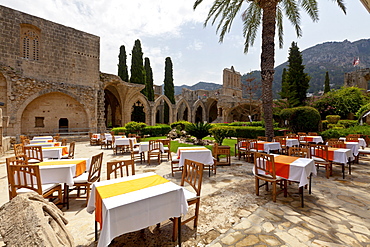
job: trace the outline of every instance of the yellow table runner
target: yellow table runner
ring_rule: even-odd
[[[44,147],[41,149],[55,149],[62,148],[62,155],[64,155],[68,154],[68,150],[66,146],[62,146],[64,147]]]
[[[108,198],[136,191],[154,186],[162,184],[169,182],[170,181],[158,175],[149,176],[132,180],[119,182],[119,183],[110,184],[96,187],[95,205],[96,209],[95,217],[97,222],[99,222],[102,228],[102,199]]]
[[[180,158],[181,151],[196,150],[205,150],[208,148],[204,147],[179,147],[177,151],[177,155],[178,155],[177,159],[181,159]]]
[[[61,165],[77,164],[76,165],[76,172],[75,176],[78,176],[85,172],[86,168],[86,160],[74,160],[68,159],[70,160],[59,160],[43,162],[38,163],[35,165],[44,166]]]

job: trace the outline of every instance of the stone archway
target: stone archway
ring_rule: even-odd
[[[218,110],[217,103],[218,103],[217,101],[213,101],[210,106],[209,109],[208,117],[209,116],[208,122],[211,123],[217,119],[218,115]]]
[[[119,101],[119,95],[117,91],[114,87],[113,87],[108,86],[104,91],[105,103],[105,124],[107,128],[117,127],[121,126],[122,122],[122,114],[121,116],[122,109],[121,105]]]
[[[203,122],[203,110],[202,106],[199,105],[196,109],[195,112],[195,123],[202,122]]]
[[[51,93],[48,93],[38,97],[33,100],[27,105],[22,113],[21,120],[21,133],[27,134],[38,133],[54,133],[59,132],[59,123],[60,119],[66,119],[68,122],[68,131],[86,131],[89,127],[88,117],[84,105],[79,102],[70,96],[59,92],[55,92]]]
[[[190,109],[189,105],[185,99],[181,99],[178,103],[177,101],[176,117],[175,115],[177,121],[181,121],[182,120],[187,121],[191,121],[190,116]]]
[[[139,100],[132,105],[131,116],[131,121],[140,122],[145,123],[146,117],[145,110],[144,112],[144,107],[143,103]]]

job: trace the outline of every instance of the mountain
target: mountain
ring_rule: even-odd
[[[309,93],[317,94],[323,90],[326,70],[328,71],[331,85],[331,89],[338,89],[344,85],[344,73],[352,72],[360,68],[370,68],[370,39],[363,39],[352,42],[345,40],[342,42],[327,42],[313,46],[302,51],[303,64],[305,65],[305,72],[311,77],[310,84]],[[274,98],[279,98],[278,92],[281,92],[281,77],[283,68],[287,68],[289,62],[285,62],[275,68],[275,74],[272,88],[273,90]],[[214,90],[223,86],[219,84],[203,82],[200,82],[192,86],[182,85],[184,86],[175,86],[175,94],[181,94],[182,87],[194,90],[201,89],[210,90]],[[254,83],[261,86],[261,80],[260,71],[255,71],[243,75],[241,79],[243,84],[246,84],[246,79],[251,78],[255,78]],[[359,58],[360,62],[358,66],[354,67],[353,64],[354,58]],[[261,88],[256,93],[258,97],[261,95]],[[245,97],[247,97],[244,92]]]
[[[311,77],[310,84],[309,93],[318,94],[318,92],[323,90],[326,70],[328,71],[331,85],[331,89],[338,89],[344,85],[344,73],[352,72],[360,68],[370,68],[370,39],[363,39],[358,41],[352,42],[346,40],[342,42],[327,42],[313,46],[302,51],[303,64],[305,65],[305,72]],[[278,94],[281,90],[281,78],[283,69],[288,67],[288,61],[276,67],[275,70],[274,80],[272,88],[273,88],[274,98],[279,98]],[[261,83],[260,71],[254,71],[250,73],[242,75],[242,82],[244,83],[247,78],[254,77],[256,82]],[[354,68],[353,64],[354,58],[360,58],[360,64]]]
[[[215,90],[221,88],[222,86],[223,85],[209,82],[198,82],[197,84],[190,86],[186,85],[178,86],[173,87],[175,88],[175,95],[181,94],[182,90],[182,88],[186,88],[192,90],[197,90],[201,89],[206,90]]]

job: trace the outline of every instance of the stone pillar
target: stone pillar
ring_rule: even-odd
[[[97,129],[98,133],[101,133],[106,131],[105,120],[105,97],[104,91],[103,89],[99,89],[97,93]]]

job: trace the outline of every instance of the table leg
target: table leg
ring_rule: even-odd
[[[178,222],[178,246],[181,247],[181,216],[177,218]]]
[[[299,191],[301,195],[301,206],[303,209],[304,205],[304,189],[302,185],[300,188],[299,186]]]
[[[66,204],[67,205],[67,209],[69,209],[69,187],[65,182],[64,185],[64,191],[63,204]]]
[[[95,222],[95,241],[99,240],[98,239],[98,231],[97,227],[99,226],[97,226],[98,222],[96,220]]]

